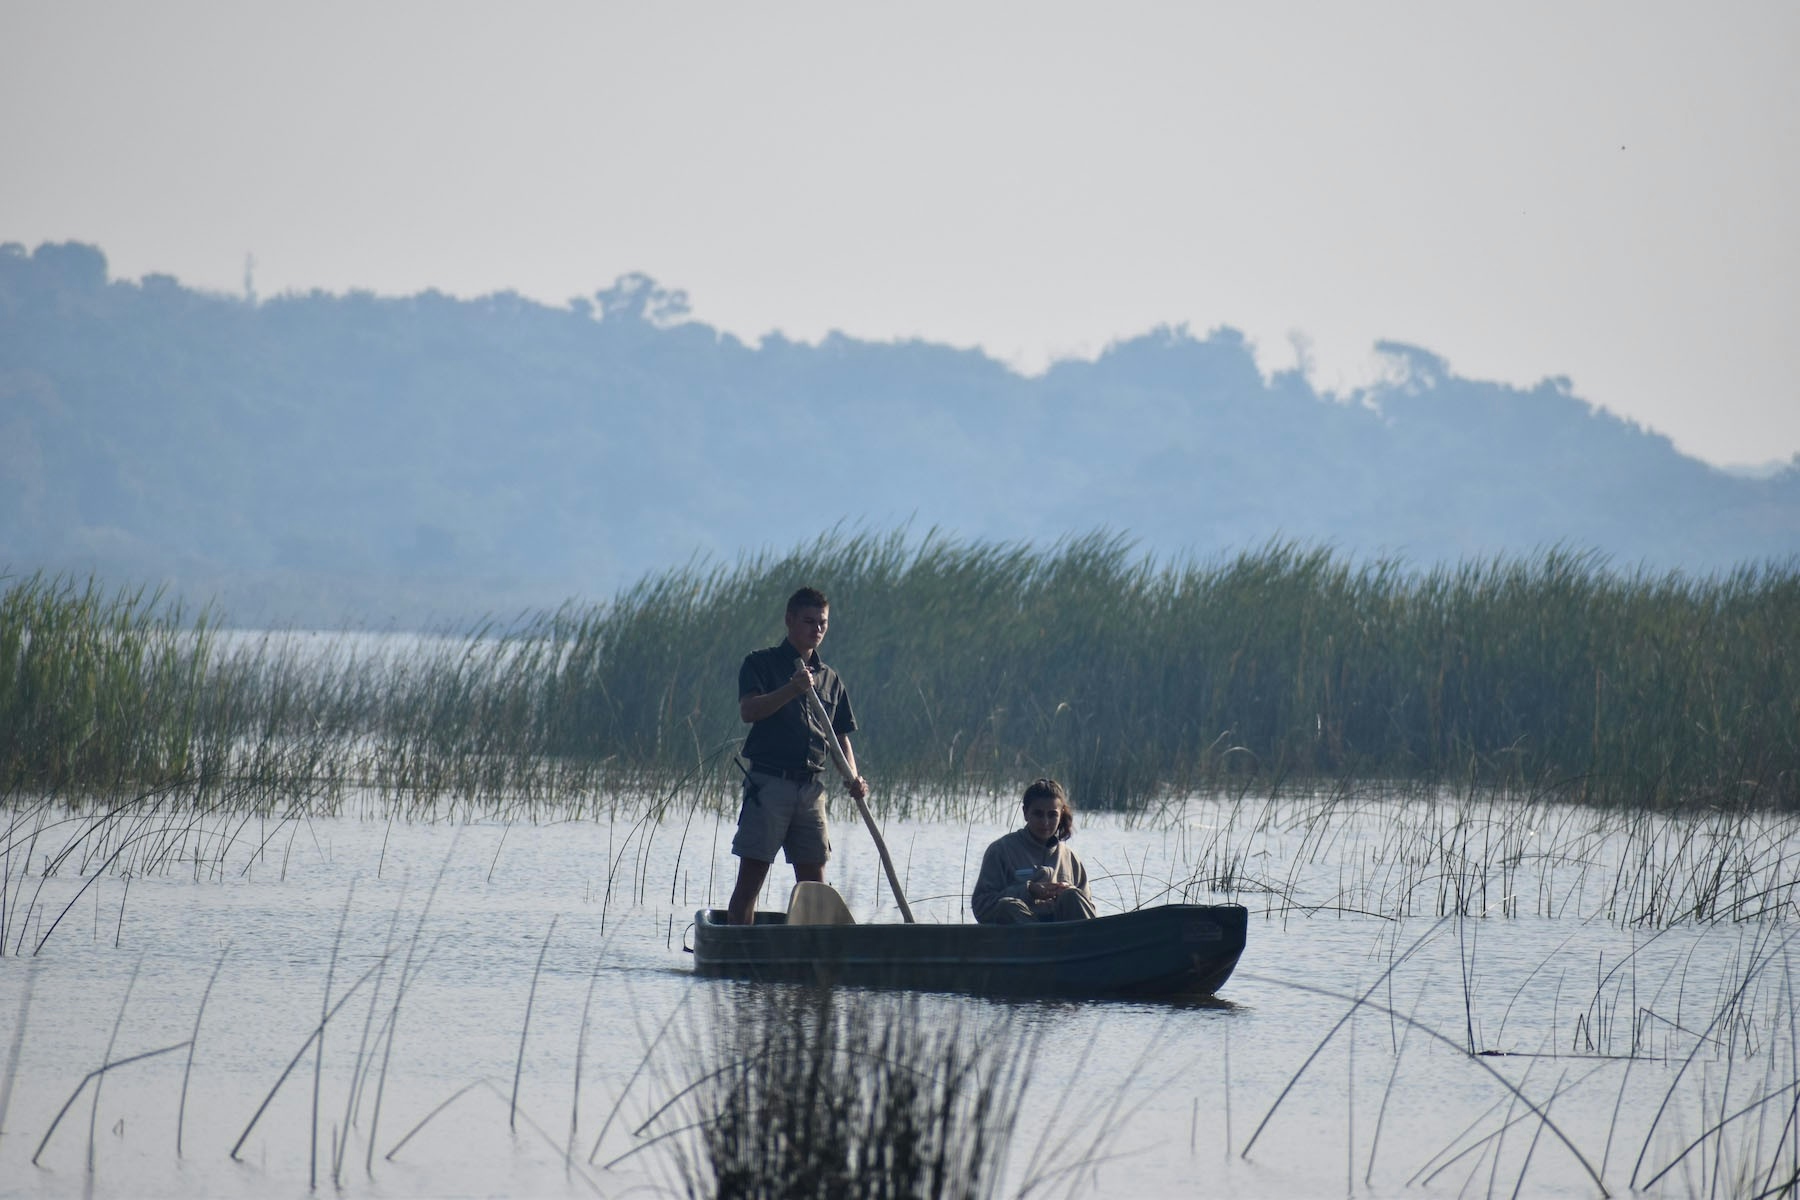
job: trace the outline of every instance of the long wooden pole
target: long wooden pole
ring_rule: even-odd
[[[905,922],[916,923],[908,904],[884,840],[869,809],[863,799],[852,792],[852,797],[873,839],[886,876]],[[832,728],[831,721],[815,691],[809,688],[805,695],[810,714],[820,727],[832,759],[846,783],[853,783],[858,776],[847,760]]]

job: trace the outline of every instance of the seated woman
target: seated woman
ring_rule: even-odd
[[[1026,827],[1000,838],[987,847],[970,903],[978,923],[1015,924],[1037,921],[1089,919],[1097,915],[1088,888],[1085,867],[1066,843],[1074,831],[1073,811],[1064,787],[1047,777],[1029,784],[1021,800]]]

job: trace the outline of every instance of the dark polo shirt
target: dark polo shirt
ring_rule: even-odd
[[[770,716],[752,724],[743,744],[743,756],[756,766],[824,773],[832,763],[826,743],[808,719],[804,697],[795,697]],[[779,644],[747,655],[739,670],[739,697],[776,692],[787,684],[795,672],[801,654],[785,637]],[[841,737],[857,729],[848,694],[841,678],[814,653],[808,663],[816,678],[815,690],[831,720],[833,732]]]

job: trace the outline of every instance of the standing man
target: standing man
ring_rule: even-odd
[[[738,878],[727,910],[730,924],[750,924],[755,902],[779,847],[793,868],[796,881],[822,881],[830,849],[822,775],[832,767],[827,737],[835,737],[853,774],[857,770],[849,736],[857,727],[848,694],[839,676],[821,661],[817,652],[828,628],[829,600],[819,590],[805,586],[789,597],[785,618],[787,637],[775,646],[748,654],[739,674],[740,715],[751,727],[741,751],[750,764],[732,851],[740,860]],[[830,730],[819,729],[806,698],[807,691],[816,693],[830,719]],[[846,787],[857,800],[867,797],[869,784],[858,774]]]

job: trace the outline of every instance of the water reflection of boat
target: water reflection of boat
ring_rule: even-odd
[[[1166,905],[1088,920],[1009,926],[969,924],[790,924],[786,913],[759,911],[752,926],[729,926],[724,910],[704,909],[696,914],[693,953],[700,974],[771,980],[1034,996],[1120,995],[1129,996],[1211,995],[1228,980],[1246,944],[1247,910],[1241,906]]]

